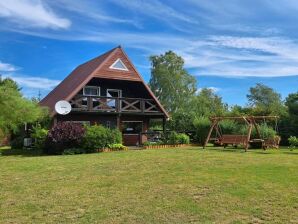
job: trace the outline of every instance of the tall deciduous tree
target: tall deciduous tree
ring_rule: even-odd
[[[174,113],[186,107],[189,102],[191,102],[192,98],[195,94],[196,90],[196,79],[187,72],[184,68],[184,62],[183,58],[179,56],[172,51],[169,51],[164,54],[152,56],[150,58],[152,66],[151,71],[151,78],[149,82],[149,86],[160,101],[170,113]]]
[[[285,108],[281,99],[281,95],[273,90],[273,89],[265,85],[258,83],[255,87],[251,87],[247,96],[249,103],[249,105],[253,108],[253,112],[256,114],[265,115],[284,115],[286,111],[285,112]]]
[[[203,117],[216,116],[224,115],[227,111],[228,109],[228,105],[222,102],[222,98],[215,93],[212,89],[207,88],[203,88],[194,98],[192,105],[193,105],[193,109],[196,115],[196,117],[203,116]]]
[[[26,122],[33,122],[43,117],[46,113],[45,109],[39,107],[37,103],[35,103],[28,99],[24,98],[20,92],[20,89],[16,83],[12,80],[7,78],[2,80],[0,77],[0,109],[1,107],[0,115],[0,129],[5,132],[13,130],[14,132],[18,127]]]

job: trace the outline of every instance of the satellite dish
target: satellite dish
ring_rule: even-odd
[[[69,113],[70,113],[71,109],[71,105],[68,101],[62,100],[60,101],[58,101],[55,105],[55,110],[58,114],[65,115]]]

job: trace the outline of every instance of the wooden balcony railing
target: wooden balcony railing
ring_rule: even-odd
[[[140,113],[156,113],[161,112],[156,104],[153,99],[133,98],[128,98],[108,97],[86,96],[80,95],[76,95],[70,102],[73,111],[85,111],[94,112],[98,111],[105,112],[114,112],[123,113],[127,112]]]

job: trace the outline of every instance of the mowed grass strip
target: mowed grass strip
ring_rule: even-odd
[[[241,150],[221,150],[210,148],[203,150],[198,147],[184,148],[128,151],[69,156],[42,156],[38,157],[10,156],[0,156],[0,223],[154,223],[298,223],[298,151],[290,151],[286,149],[265,151],[257,150],[245,153]]]

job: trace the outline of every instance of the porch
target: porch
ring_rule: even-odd
[[[162,111],[158,107],[153,99],[136,98],[118,97],[93,96],[76,95],[70,102],[72,107],[72,111],[77,112],[98,112],[121,113],[127,113],[148,114],[163,115]]]

